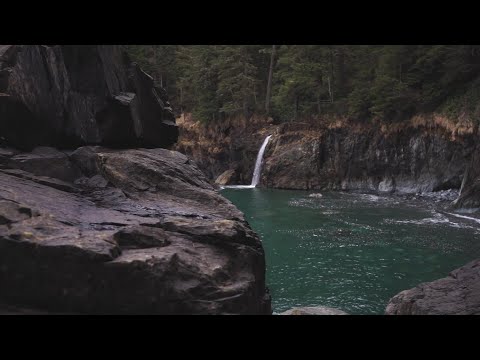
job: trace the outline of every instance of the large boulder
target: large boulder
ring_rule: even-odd
[[[161,89],[155,86],[153,79],[139,68],[137,64],[131,62],[120,46],[110,45],[0,45],[0,143],[28,150],[39,145],[49,145],[67,147],[83,144],[99,144],[120,147],[136,146],[153,147],[169,147],[177,141],[178,133],[174,116],[165,92]]]
[[[38,168],[11,169],[16,162],[8,159],[21,156],[28,158],[34,155],[20,154],[7,150],[0,152],[11,168],[0,168],[0,288],[9,290],[0,292],[0,302],[22,308],[51,312],[146,314],[271,314],[270,299],[265,284],[265,257],[260,239],[251,229],[240,211],[213,188],[199,169],[182,154],[164,149],[115,150],[98,147],[83,147],[69,155],[70,164],[82,173],[74,183],[27,172]]]
[[[385,314],[390,315],[480,315],[480,260],[475,260],[462,267],[451,272],[447,277],[431,282],[421,284],[414,288],[400,292],[390,300],[386,309]]]

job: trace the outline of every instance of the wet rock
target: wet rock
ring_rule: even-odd
[[[67,183],[75,191],[68,191],[52,185],[53,177],[43,183],[38,181],[39,176],[19,169],[0,169],[0,287],[10,291],[0,293],[1,302],[28,308],[37,308],[49,312],[151,314],[271,314],[270,300],[265,283],[265,259],[261,241],[248,225],[239,210],[214,190],[200,170],[183,155],[169,150],[161,149],[112,150],[93,146],[82,148],[70,154],[70,159],[82,172],[82,178],[93,186],[83,186]],[[26,158],[28,154],[14,154]]]
[[[285,312],[278,314],[281,315],[348,315],[347,313],[337,309],[333,308],[319,306],[317,307],[300,307],[291,309]]]
[[[480,315],[480,260],[475,260],[462,267],[451,272],[447,277],[431,282],[421,284],[414,288],[400,292],[390,300],[386,309],[385,314],[390,315]]]

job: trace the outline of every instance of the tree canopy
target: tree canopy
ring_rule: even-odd
[[[265,114],[267,107],[271,116],[281,121],[320,117],[329,114],[346,116],[365,121],[376,118],[386,121],[400,121],[416,113],[437,111],[455,115],[466,112],[476,118],[480,113],[480,45],[238,45],[135,45],[127,47],[131,55],[158,83],[166,88],[176,111],[192,112],[195,118],[202,122],[215,121],[236,114]],[[272,67],[272,78],[269,84],[269,71]]]

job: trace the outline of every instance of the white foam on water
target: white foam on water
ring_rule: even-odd
[[[456,214],[452,213],[446,213],[452,216],[454,216],[460,218],[471,220],[479,224],[480,224],[480,219],[476,218],[463,215]]]
[[[440,225],[445,225],[456,228],[467,229],[478,229],[478,227],[456,222],[453,221],[446,216],[433,210],[433,217],[429,217],[417,220],[401,220],[385,219],[384,222],[391,224],[402,224],[425,225],[433,225],[431,226]],[[451,213],[445,213],[459,218],[463,218],[474,221],[480,225],[480,219],[474,218],[469,217]]]
[[[476,212],[480,211],[480,208],[461,208],[456,210],[457,213],[470,214],[476,213]]]
[[[255,186],[253,185],[226,185],[224,186],[220,186],[221,189],[248,189],[255,188]]]
[[[423,225],[427,225],[448,224],[452,222],[445,216],[441,214],[434,211],[433,213],[434,213],[433,217],[429,217],[421,219],[415,220],[401,220],[385,219],[384,222],[389,223],[406,224]]]

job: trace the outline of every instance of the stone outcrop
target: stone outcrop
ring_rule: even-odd
[[[156,86],[152,78],[141,70],[137,64],[131,62],[120,46],[106,45],[0,45],[0,139],[0,144],[28,150],[36,146],[44,145],[68,148],[85,144],[98,144],[117,147],[141,146],[146,147],[169,147],[177,141],[178,133],[173,113],[164,90]]]
[[[68,153],[42,147],[28,154],[6,149],[0,150],[0,289],[0,301],[6,304],[52,312],[150,314],[271,314],[270,301],[265,284],[265,257],[260,239],[250,228],[239,210],[215,191],[203,174],[185,155],[165,149],[116,150],[87,146]],[[55,164],[50,168],[45,164],[50,160]]]
[[[235,184],[235,180],[237,176],[236,171],[232,169],[228,170],[227,170],[220,175],[219,175],[215,181],[215,184],[220,185],[228,185]]]
[[[337,309],[333,308],[318,306],[316,307],[300,307],[294,308],[279,314],[280,315],[348,315],[347,313]]]
[[[386,309],[385,314],[390,315],[480,315],[480,260],[475,260],[462,267],[451,272],[447,277],[431,282],[421,284],[412,289],[403,291],[391,299]]]

